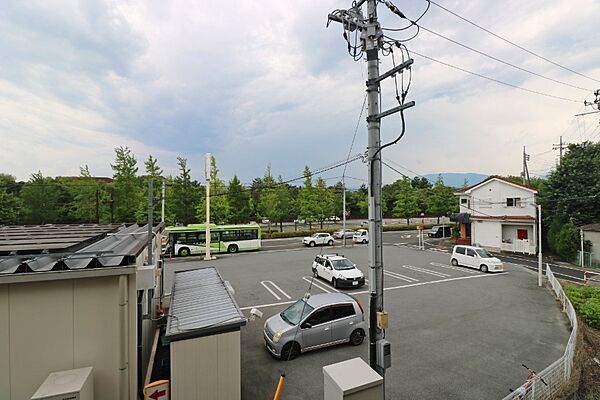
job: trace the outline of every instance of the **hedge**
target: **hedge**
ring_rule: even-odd
[[[288,231],[280,232],[276,231],[272,231],[270,235],[264,231],[262,233],[262,238],[265,239],[284,238],[301,237],[310,236],[316,232],[332,233],[337,231],[341,229],[322,229],[314,228],[312,231],[308,230]],[[383,232],[392,231],[410,231],[419,229],[417,225],[394,224],[396,225],[383,225]],[[423,229],[429,229],[438,224],[425,224]],[[358,226],[350,226],[346,229],[351,229],[355,230],[360,229],[365,229]]]
[[[600,287],[582,287],[570,285],[565,286],[565,292],[571,301],[577,313],[593,328],[600,329]]]

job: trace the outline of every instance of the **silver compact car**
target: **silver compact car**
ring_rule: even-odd
[[[263,335],[267,349],[275,356],[284,360],[296,358],[300,353],[336,344],[349,343],[356,346],[363,343],[367,327],[362,306],[358,300],[349,295],[335,292],[312,295],[308,298],[300,299],[278,314],[271,317],[265,321]]]

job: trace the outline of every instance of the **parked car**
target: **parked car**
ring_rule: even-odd
[[[262,224],[269,224],[270,222],[270,220],[268,219],[262,219]]]
[[[332,246],[335,242],[333,237],[328,233],[316,233],[308,237],[304,237],[302,243],[306,246],[313,247],[316,245],[327,245]]]
[[[307,222],[303,219],[295,219],[294,222],[296,224],[304,224]]]
[[[331,283],[334,288],[347,287],[359,287],[365,285],[365,278],[363,272],[355,266],[357,265],[346,258],[337,254],[330,254],[328,255],[317,255],[312,264],[312,272],[317,278],[321,278]]]
[[[430,231],[427,232],[428,237],[437,238],[447,237],[451,237],[452,231],[452,230],[451,226],[443,226],[439,225],[441,226],[433,226]]]
[[[482,272],[495,271],[503,271],[503,264],[501,260],[495,257],[486,250],[482,248],[471,246],[454,246],[451,258],[451,264],[455,266],[465,266],[478,269]]]
[[[329,221],[335,222],[339,222],[341,219],[339,217],[335,216],[332,216],[327,219]]]
[[[363,308],[357,299],[343,293],[325,293],[308,296],[297,301],[281,312],[267,319],[264,325],[263,334],[266,346],[271,354],[283,360],[294,359],[301,353],[331,345],[347,343],[357,346],[363,343],[367,328]]]
[[[369,235],[368,230],[362,229],[358,229],[354,234],[352,238],[353,242],[358,243],[368,243],[369,241]]]
[[[343,230],[340,230],[333,233],[332,236],[336,239],[341,239],[345,236],[346,238],[352,238],[355,232],[354,230],[350,229],[346,229],[345,231],[345,235]]]

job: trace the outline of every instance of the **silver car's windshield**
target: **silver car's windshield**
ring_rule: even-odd
[[[483,249],[475,249],[476,253],[482,258],[491,258],[494,256],[487,251],[488,250]]]
[[[314,308],[309,305],[302,299],[296,302],[280,313],[281,318],[292,325],[296,325],[314,309]]]
[[[342,259],[344,260],[335,260],[331,262],[333,262],[333,266],[335,270],[346,270],[353,269],[355,268],[353,263],[346,259]]]

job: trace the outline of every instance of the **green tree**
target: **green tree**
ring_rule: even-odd
[[[323,222],[332,215],[333,211],[333,207],[334,199],[331,192],[328,188],[325,181],[322,177],[318,177],[315,184],[314,191],[315,197],[314,206],[314,215],[320,223],[320,228],[323,229]]]
[[[23,219],[26,224],[38,224],[57,223],[59,219],[59,205],[60,191],[58,186],[52,178],[48,177],[44,177],[40,170],[36,173],[32,174],[30,180],[25,184],[21,190],[21,199],[23,203],[23,210],[24,212]]]
[[[226,185],[218,176],[218,170],[215,157],[211,156],[210,189],[210,223],[223,224],[229,222],[230,214],[230,210],[227,195]],[[206,190],[200,198],[196,210],[196,216],[201,221],[206,221],[206,205],[205,201],[206,197]]]
[[[419,210],[418,198],[415,189],[412,187],[409,179],[404,177],[398,186],[398,190],[394,210],[394,215],[397,217],[406,218],[408,225],[410,222],[410,218],[416,215]]]
[[[196,182],[191,180],[191,170],[187,166],[187,159],[181,157],[177,157],[179,170],[179,175],[174,178],[171,192],[167,199],[168,208],[172,211],[173,219],[173,223],[180,223],[184,225],[199,221],[205,221],[205,216],[196,220],[196,212],[195,208],[204,192],[204,189]]]
[[[159,167],[157,159],[150,155],[144,163],[145,167],[145,175],[142,180],[142,184],[143,188],[136,214],[136,220],[140,223],[146,223],[148,220],[148,183],[151,179],[153,182],[153,223],[159,222],[161,218],[161,203],[163,175],[163,170]]]
[[[571,217],[576,225],[585,224],[600,221],[600,210],[598,206],[600,198],[600,143],[586,143],[569,145],[568,149],[557,168],[550,175],[547,181],[542,187],[540,193],[540,200],[543,210],[543,214],[552,218],[559,218],[565,220]]]
[[[565,224],[563,225],[560,231],[556,240],[556,251],[560,256],[566,260],[570,261],[575,259],[579,248],[580,240],[579,232],[571,219]]]
[[[132,222],[136,220],[136,211],[139,205],[142,192],[140,181],[137,175],[138,170],[137,161],[131,150],[127,147],[121,147],[115,148],[115,163],[110,165],[113,170],[113,185],[114,217],[117,222]]]
[[[102,215],[102,199],[106,199],[106,191],[102,186],[92,175],[87,165],[80,167],[80,175],[74,178],[61,181],[68,189],[72,197],[72,201],[68,210],[72,215],[73,222],[84,223],[100,223]]]
[[[317,206],[318,208],[316,193],[312,183],[312,174],[308,166],[305,166],[303,174],[305,178],[303,186],[300,191],[298,201],[298,205],[299,217],[309,223],[309,229],[312,229],[312,223],[316,221]]]
[[[283,225],[284,219],[288,218],[289,219],[293,216],[294,202],[291,194],[289,185],[285,184],[281,176],[278,177],[277,185],[275,190],[276,198],[276,221],[278,221],[280,226],[280,231],[283,232]]]
[[[277,195],[275,185],[275,181],[271,173],[271,168],[269,164],[261,181],[262,185],[258,206],[259,216],[263,219],[269,219],[268,228],[269,235],[271,232],[271,222],[277,220],[278,213],[277,206]]]
[[[430,192],[428,211],[437,217],[437,223],[440,224],[440,217],[452,212],[456,212],[458,208],[458,201],[454,193],[453,188],[446,186],[443,181],[441,174],[439,174],[437,179]]]
[[[18,224],[20,220],[19,216],[22,205],[21,199],[19,198],[18,193],[19,186],[13,176],[5,174],[0,174],[0,225]]]
[[[251,208],[250,193],[241,183],[238,177],[236,175],[230,180],[227,191],[228,195],[227,197],[229,204],[231,222],[236,223],[234,224],[246,223],[250,221],[252,209]]]

